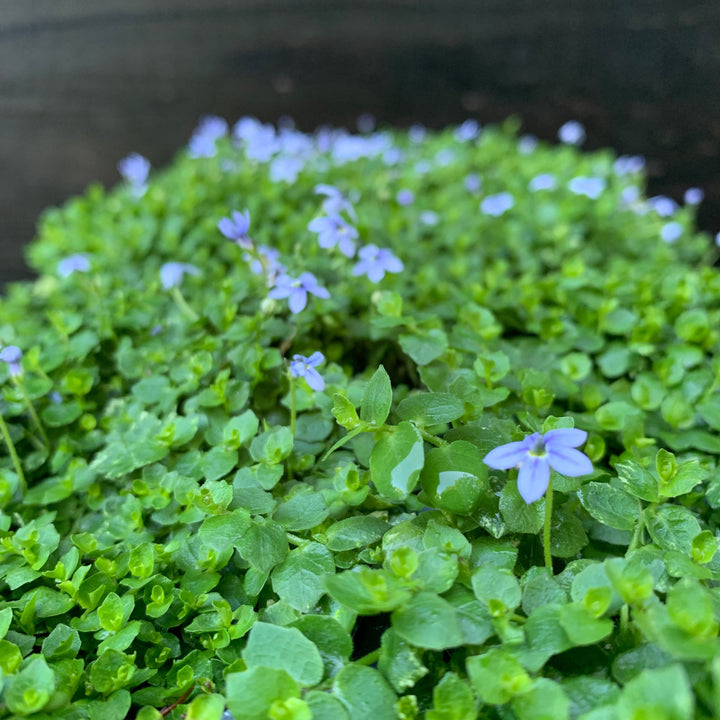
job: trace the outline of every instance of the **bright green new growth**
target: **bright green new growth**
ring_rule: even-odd
[[[266,165],[249,160],[226,139],[217,141],[217,157],[186,157],[151,178],[144,194],[98,188],[45,215],[28,256],[41,278],[12,286],[0,304],[0,343],[24,349],[22,390],[0,365],[0,410],[11,443],[0,442],[0,719],[219,720],[226,706],[238,720],[466,720],[483,719],[687,720],[720,716],[718,622],[720,456],[720,278],[707,237],[693,232],[692,207],[675,213],[686,233],[672,245],[660,239],[664,218],[623,205],[622,190],[642,177],[614,175],[612,153],[583,154],[568,146],[519,153],[513,122],[461,144],[449,130],[413,144],[400,132],[392,138],[406,158],[394,166],[379,155],[341,164],[310,159],[293,183],[272,182]],[[491,449],[529,435],[574,426],[586,430],[594,473],[580,478],[554,474],[548,564],[544,560],[545,499],[524,503],[512,472],[490,470],[481,460]],[[306,226],[321,213],[317,183],[328,183],[354,198],[360,242],[390,249],[405,265],[376,284],[352,274],[353,261],[319,243]],[[247,207],[253,219],[253,241],[279,250],[290,277],[311,271],[330,294],[292,315],[285,300],[268,300],[268,282],[216,228],[233,208]],[[167,262],[191,262],[203,275],[183,280],[184,312],[159,282],[159,268]],[[289,377],[287,360],[322,351],[324,391]],[[572,177],[602,177],[607,187],[596,200],[567,189]],[[57,277],[57,262],[75,253],[88,254],[92,271]],[[481,198],[507,192],[515,203],[496,217],[478,211]],[[558,189],[530,192],[527,184],[540,173],[553,173]],[[470,172],[482,176],[482,192],[470,192],[463,183]],[[414,194],[411,206],[394,201],[401,188]],[[451,148],[455,158],[435,164],[437,153]],[[440,217],[435,226],[420,219],[430,209]],[[16,448],[25,483],[8,448]]]

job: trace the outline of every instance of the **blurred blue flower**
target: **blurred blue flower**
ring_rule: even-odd
[[[396,201],[399,205],[404,206],[408,206],[413,204],[415,199],[415,195],[411,190],[407,189],[400,189],[396,195]]]
[[[624,188],[621,192],[620,197],[621,205],[625,206],[629,206],[635,203],[639,200],[640,196],[640,190],[637,186],[631,185]]]
[[[503,215],[508,210],[514,206],[514,197],[508,192],[503,192],[491,195],[484,198],[480,205],[480,209],[484,214],[496,217]]]
[[[440,219],[439,215],[434,211],[430,210],[426,210],[421,212],[419,217],[420,223],[426,226],[432,227],[438,224]]]
[[[269,175],[270,179],[274,182],[280,182],[295,183],[299,174],[305,166],[305,162],[301,157],[280,155],[274,158],[270,164]]]
[[[286,271],[286,267],[279,262],[280,252],[275,248],[265,245],[258,245],[257,251],[265,261],[266,268],[269,276],[273,277]],[[250,262],[250,267],[252,272],[257,275],[263,274],[264,271],[262,262],[258,258],[254,258],[248,253],[243,253],[243,260]]]
[[[290,311],[294,314],[298,313],[304,309],[307,303],[307,297],[309,293],[324,299],[329,299],[330,295],[326,288],[319,285],[314,275],[309,272],[303,272],[300,277],[296,279],[291,277],[286,274],[282,274],[276,278],[276,286],[269,292],[268,297],[275,299],[288,299]]]
[[[571,179],[568,183],[569,190],[575,194],[579,195],[583,195],[591,199],[596,199],[602,194],[606,187],[606,183],[604,179],[599,177],[591,177],[579,176]]]
[[[661,229],[660,234],[663,241],[667,243],[673,243],[679,239],[683,233],[684,230],[682,225],[679,222],[673,221],[664,224]]]
[[[478,193],[482,187],[482,178],[476,173],[470,173],[465,177],[464,182],[464,186],[467,191],[474,194]]]
[[[690,205],[699,205],[703,200],[705,196],[704,192],[701,188],[693,187],[686,190],[684,194],[684,200],[685,204]]]
[[[130,186],[131,192],[138,197],[142,196],[147,190],[147,180],[149,176],[151,165],[148,159],[137,153],[132,153],[127,156],[118,162],[117,167],[119,173],[126,181]]]
[[[443,148],[436,153],[435,158],[435,162],[438,166],[443,167],[450,165],[454,161],[456,156],[454,151],[449,148]]]
[[[480,131],[480,125],[475,119],[468,119],[455,129],[454,136],[457,142],[467,142],[476,138]]]
[[[387,166],[391,166],[396,165],[403,161],[405,157],[403,153],[399,148],[395,147],[390,147],[383,155],[383,163]]]
[[[579,121],[571,120],[562,125],[558,131],[558,137],[562,143],[574,145],[580,145],[586,140],[586,134],[584,126]]]
[[[64,278],[69,276],[74,272],[88,272],[91,267],[89,259],[85,254],[77,253],[65,258],[58,263],[57,270],[58,274]]]
[[[246,157],[257,162],[268,162],[274,154],[278,153],[279,147],[279,142],[276,135],[275,128],[269,124],[261,124],[251,133],[242,138]]]
[[[321,352],[317,351],[308,357],[298,354],[293,355],[290,365],[290,373],[297,378],[304,377],[311,389],[318,391],[324,390],[325,386],[324,380],[315,368],[325,360],[324,356]]]
[[[182,281],[185,274],[190,274],[196,276],[200,275],[200,270],[192,264],[180,262],[167,262],[160,269],[160,277],[163,288],[168,289],[179,286]]]
[[[10,376],[15,377],[22,375],[22,367],[21,362],[23,354],[20,348],[13,345],[3,347],[0,351],[0,360],[8,364]]]
[[[529,504],[539,499],[547,490],[551,468],[564,475],[574,477],[591,473],[593,469],[590,459],[576,448],[587,440],[587,432],[577,429],[556,429],[542,434],[536,432],[522,440],[501,445],[488,453],[483,460],[491,468],[505,470],[519,466],[518,481],[518,490],[525,502]]]
[[[633,156],[621,155],[615,161],[613,167],[616,175],[620,176],[641,173],[645,166],[645,161],[643,157],[638,155]]]
[[[547,191],[554,190],[557,186],[557,180],[551,173],[542,173],[532,178],[529,183],[528,186],[529,191],[534,193],[540,191]]]
[[[196,158],[213,157],[216,153],[216,140],[228,133],[228,124],[223,118],[216,116],[209,115],[201,118],[197,127],[195,128],[188,144],[188,153],[191,157]]]
[[[521,137],[518,142],[517,148],[519,153],[524,155],[531,154],[536,149],[538,144],[538,140],[536,136],[530,134],[526,134]]]
[[[671,217],[678,209],[678,204],[671,198],[664,196],[654,196],[656,197],[649,198],[647,202],[651,209],[655,211],[660,217]]]
[[[421,144],[425,140],[427,133],[426,128],[421,124],[413,124],[408,131],[408,138],[412,144]]]
[[[376,124],[376,119],[370,112],[366,112],[359,115],[357,119],[356,124],[358,131],[362,133],[371,133],[375,130]]]
[[[352,275],[357,276],[364,274],[367,275],[368,279],[373,282],[378,282],[384,278],[386,272],[395,273],[400,273],[403,269],[403,263],[388,249],[382,249],[373,244],[369,244],[361,248],[358,252],[360,260],[352,269]]]
[[[715,237],[715,242],[716,246],[720,247],[720,232],[718,232]]]
[[[232,212],[232,218],[224,217],[218,222],[217,226],[220,231],[225,237],[234,242],[240,247],[244,249],[250,249],[253,245],[253,240],[247,235],[250,224],[250,215],[247,209],[243,212],[235,211]]]
[[[417,162],[414,167],[414,172],[418,175],[422,176],[427,174],[431,171],[432,167],[431,163],[424,159]]]
[[[358,233],[357,229],[345,221],[345,219],[338,215],[331,215],[316,218],[309,223],[308,230],[318,234],[318,242],[321,247],[327,249],[331,248],[337,245],[342,253],[348,257],[352,257],[355,253],[355,245],[354,240],[358,239]]]
[[[352,217],[356,219],[355,211],[351,202],[340,190],[333,186],[325,184],[317,184],[314,189],[315,194],[326,196],[322,203],[322,209],[328,215],[339,215],[343,212],[347,212]]]

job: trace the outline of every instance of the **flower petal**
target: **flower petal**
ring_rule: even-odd
[[[292,293],[292,288],[285,286],[277,286],[269,291],[268,296],[273,299],[283,299],[289,297]]]
[[[552,430],[544,434],[543,440],[547,448],[556,447],[577,447],[583,444],[587,438],[587,432],[574,428],[565,428]]]
[[[483,458],[483,462],[494,469],[508,469],[519,465],[527,456],[527,447],[525,441],[517,441],[502,445],[492,450]]]
[[[548,486],[550,474],[549,466],[546,458],[538,456],[528,456],[526,460],[521,464],[518,475],[518,490],[521,496],[528,505],[540,498],[545,492]]]
[[[319,351],[316,351],[308,357],[306,361],[309,366],[313,367],[317,366],[323,362],[325,358],[323,354]]]
[[[313,390],[320,391],[324,390],[325,386],[325,382],[315,368],[311,367],[306,370],[305,377],[308,384]]]
[[[575,449],[567,447],[555,447],[547,447],[548,458],[551,467],[561,474],[572,477],[593,473],[593,467],[589,458],[581,452]]]
[[[307,301],[307,293],[305,290],[298,288],[289,294],[289,305],[290,311],[294,314],[301,312],[305,308]]]

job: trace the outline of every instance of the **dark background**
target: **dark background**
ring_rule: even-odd
[[[680,199],[685,188],[696,184],[707,192],[699,217],[700,226],[714,234],[720,227],[720,2],[712,0],[198,0],[0,0],[0,283],[29,275],[22,261],[22,246],[32,238],[39,213],[47,206],[58,204],[96,179],[108,185],[117,181],[116,161],[132,150],[148,156],[155,166],[166,163],[187,140],[200,115],[213,112],[233,121],[247,113],[272,122],[289,113],[305,131],[324,123],[353,126],[359,113],[370,111],[382,122],[405,126],[418,121],[435,128],[473,116],[490,123],[518,113],[524,130],[552,140],[562,122],[574,117],[587,125],[589,150],[607,145],[623,153],[640,153],[647,157],[651,191]]]

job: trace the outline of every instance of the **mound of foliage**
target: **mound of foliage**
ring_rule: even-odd
[[[44,216],[28,257],[40,279],[11,286],[0,303],[0,417],[0,718],[185,720],[475,720],[613,720],[713,718],[720,713],[719,613],[720,401],[720,280],[710,239],[693,231],[694,207],[645,196],[642,162],[517,137],[517,123],[479,130],[473,122],[438,133],[319,131],[312,136],[243,119],[229,136],[222,121],[210,118],[169,168],[151,173],[138,157],[115,189],[94,188]],[[493,470],[483,461],[491,450],[534,434],[576,427],[593,470],[575,477],[553,472],[549,491],[529,504],[518,491],[518,470]]]

